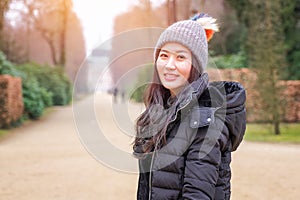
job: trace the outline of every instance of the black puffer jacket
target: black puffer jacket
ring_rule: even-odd
[[[245,102],[246,97],[244,88],[238,82],[212,82],[204,92],[199,93],[195,84],[194,90],[192,95],[187,95],[184,101],[186,103],[179,102],[175,118],[168,126],[167,144],[158,151],[150,154],[139,160],[140,173],[138,186],[137,199],[141,200],[182,199],[204,200],[208,199],[221,200],[225,200],[230,199],[230,186],[231,172],[230,168],[231,156],[231,152],[236,150],[242,140],[245,130],[246,123]]]

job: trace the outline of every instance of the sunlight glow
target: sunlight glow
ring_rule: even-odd
[[[126,11],[130,6],[137,4],[139,0],[111,0],[107,1],[93,0],[73,0],[74,10],[77,14],[81,21],[83,27],[88,52],[101,42],[102,42],[112,37],[113,31],[113,25],[114,17],[121,13]],[[159,5],[166,0],[151,0],[154,6]]]
[[[82,23],[83,28],[87,46],[87,50],[89,51],[97,45],[98,43],[108,39],[111,37],[113,29],[113,21],[115,16],[121,13],[126,11],[130,4],[128,0],[112,0],[108,1],[90,0],[73,0],[74,4],[74,11],[76,12]]]

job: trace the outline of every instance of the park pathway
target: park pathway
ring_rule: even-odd
[[[14,129],[10,135],[0,140],[0,200],[124,200],[135,199],[137,179],[137,174],[124,172],[107,167],[96,160],[86,149],[82,143],[78,134],[74,123],[72,106],[56,107],[39,121],[28,123],[21,127]],[[240,148],[233,155],[233,161],[232,200],[295,200],[300,199],[300,146],[294,145],[267,144],[243,142]],[[113,134],[105,136],[114,144],[118,146],[124,151],[130,152],[130,144],[131,138],[119,131],[114,124],[114,119],[111,112],[112,108],[111,97],[107,95],[98,95],[99,102],[95,104],[95,110],[98,116],[107,116],[101,119],[105,130]],[[128,115],[134,118],[141,109],[138,105],[126,105],[132,113]],[[123,106],[120,102],[115,106]]]

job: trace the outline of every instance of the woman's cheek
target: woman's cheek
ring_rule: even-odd
[[[191,64],[186,62],[185,62],[183,63],[182,63],[179,65],[177,67],[178,72],[187,79],[188,79],[190,74],[191,68]]]
[[[165,62],[161,60],[157,60],[156,65],[158,72],[162,72],[165,65]]]

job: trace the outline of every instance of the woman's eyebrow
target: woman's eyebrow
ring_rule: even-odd
[[[187,51],[183,50],[171,51],[164,49],[160,50],[167,53],[173,52],[178,53],[189,53]]]
[[[169,53],[169,51],[165,49],[162,49],[161,52],[164,52]]]
[[[183,50],[180,50],[176,51],[176,53],[188,53],[188,51]]]

